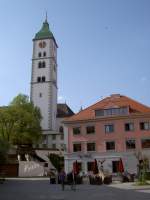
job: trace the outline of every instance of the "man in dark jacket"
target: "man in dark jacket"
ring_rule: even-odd
[[[62,189],[63,190],[64,190],[64,186],[65,182],[66,174],[64,170],[65,169],[62,169],[59,175],[59,179],[61,183]]]

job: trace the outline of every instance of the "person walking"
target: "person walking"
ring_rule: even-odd
[[[71,172],[67,174],[67,181],[71,188],[71,190],[74,190],[75,192],[76,188],[76,174],[75,176],[73,169]]]
[[[66,174],[64,170],[65,169],[62,169],[59,175],[59,179],[62,187],[63,192],[65,188],[65,182]]]

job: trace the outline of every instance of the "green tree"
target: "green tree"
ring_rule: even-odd
[[[21,94],[20,94],[16,97],[15,97],[8,107],[4,107],[0,109],[0,137],[5,140],[13,144],[19,145],[24,144],[33,144],[38,142],[41,137],[41,129],[40,125],[41,117],[40,110],[36,107],[34,106],[32,102],[29,101],[29,97],[25,95]]]
[[[4,164],[5,163],[7,159],[7,155],[9,148],[9,143],[5,140],[0,139],[0,164]]]
[[[0,110],[0,137],[2,140],[10,142],[12,139],[13,135],[15,131],[15,127],[17,122],[19,118],[18,113],[16,109],[16,108],[8,106],[9,107],[1,107]]]
[[[65,167],[64,166],[64,157],[54,153],[50,153],[49,155],[48,153],[48,157],[53,166],[55,167],[58,172],[60,172],[61,168]]]

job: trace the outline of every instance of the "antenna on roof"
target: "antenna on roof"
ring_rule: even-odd
[[[80,113],[83,109],[82,104],[79,110]]]

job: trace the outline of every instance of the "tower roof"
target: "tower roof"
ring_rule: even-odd
[[[57,118],[60,118],[69,117],[73,115],[74,115],[74,113],[66,103],[60,103],[58,104],[57,105]]]
[[[49,27],[49,23],[47,21],[47,16],[45,20],[43,23],[42,27],[39,32],[37,32],[33,40],[48,39],[48,38],[53,39],[57,47],[57,44],[54,37],[52,32],[51,31]]]

